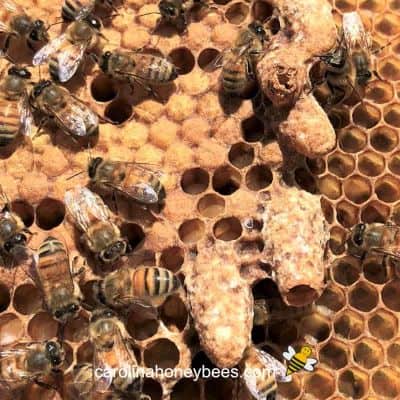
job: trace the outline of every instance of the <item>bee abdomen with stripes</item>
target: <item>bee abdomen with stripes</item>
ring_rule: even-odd
[[[156,267],[141,267],[136,269],[132,268],[124,268],[116,271],[105,277],[100,286],[100,290],[97,294],[98,298],[110,306],[117,307],[125,306],[135,303],[146,303],[156,305],[161,301],[171,294],[177,291],[181,286],[180,279],[167,269]]]

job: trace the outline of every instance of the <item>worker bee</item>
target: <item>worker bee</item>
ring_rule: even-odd
[[[85,18],[91,14],[94,9],[96,5],[104,6],[111,9],[115,10],[116,9],[114,5],[115,0],[64,0],[61,13],[62,17],[64,21],[73,21]]]
[[[94,364],[95,372],[101,372],[101,375],[96,376],[95,386],[95,390],[99,392],[105,392],[112,389],[114,393],[120,396],[129,395],[138,400],[150,400],[150,397],[141,393],[142,385],[142,380],[138,373],[139,367],[132,348],[128,341],[128,335],[123,325],[112,310],[106,309],[98,309],[93,312],[89,326],[90,337],[95,349],[93,366]]]
[[[343,19],[339,42],[336,48],[328,54],[321,56],[321,60],[325,63],[326,67],[325,74],[325,79],[331,92],[331,96],[328,100],[328,105],[333,105],[338,104],[350,97],[352,93],[360,87],[364,87],[368,82],[372,76],[370,69],[371,65],[371,41],[370,37],[366,32],[360,17],[357,12],[343,13]]]
[[[130,249],[128,241],[122,238],[119,228],[111,221],[111,215],[109,210],[100,197],[85,187],[77,187],[66,192],[65,197],[65,204],[72,218],[77,226],[83,233],[82,239],[87,246],[97,257],[101,261],[105,263],[111,263],[127,253]]]
[[[241,365],[243,372],[243,378],[249,391],[256,400],[275,400],[277,389],[277,381],[282,382],[288,382],[292,379],[285,377],[286,368],[281,362],[269,354],[253,346],[246,349]]]
[[[155,30],[162,24],[166,23],[176,28],[180,32],[185,32],[187,29],[189,14],[196,6],[205,7],[209,7],[206,1],[200,0],[161,0],[158,4],[159,12],[152,12],[144,14],[137,16],[140,17],[152,14],[158,14],[161,16],[157,22]]]
[[[314,370],[314,366],[317,362],[317,360],[310,357],[312,353],[312,348],[306,345],[302,347],[297,354],[292,346],[288,346],[287,352],[284,352],[283,355],[284,358],[289,361],[286,371],[286,375],[287,377],[294,373],[295,373],[303,369],[306,371],[311,372]]]
[[[70,24],[65,32],[56,38],[52,40],[38,51],[33,58],[33,65],[37,66],[49,62],[49,71],[52,78],[56,81],[62,82],[67,82],[74,76],[82,61],[85,53],[89,46],[94,45],[94,42],[101,34],[102,23],[98,18],[92,15],[89,15],[84,18],[76,20]]]
[[[75,392],[72,398],[76,398],[92,400],[97,388],[98,389],[106,389],[108,384],[104,385],[104,378],[102,381],[101,373],[106,372],[101,369],[96,371],[92,363],[83,363],[75,366],[73,370],[73,385]],[[138,392],[130,393],[114,392],[112,393],[107,393],[107,397],[101,397],[105,400],[149,400],[148,396]],[[96,380],[99,379],[102,383],[96,385]]]
[[[26,136],[31,136],[33,117],[31,112],[31,108],[29,104],[29,97],[27,91],[27,86],[32,75],[25,67],[11,66],[8,70],[6,75],[2,77],[0,84],[0,147],[6,146],[13,142],[19,134]]]
[[[134,303],[140,304],[158,306],[166,297],[175,292],[181,287],[180,279],[170,271],[164,268],[154,267],[141,267],[137,268],[122,268],[109,274],[101,281],[94,286],[95,296],[102,303],[112,307],[119,307],[128,306]]]
[[[71,94],[67,89],[56,84],[49,80],[42,80],[35,85],[30,95],[30,100],[32,107],[43,113],[47,119],[53,119],[58,127],[68,134],[77,137],[86,137],[98,134],[99,122],[98,115],[91,110],[82,101]]]
[[[48,385],[39,380],[52,372],[56,372],[61,369],[65,359],[65,353],[60,343],[56,341],[45,341],[40,343],[27,343],[6,349],[0,350],[0,372],[1,380],[7,383],[25,383],[29,381],[33,381],[38,384],[44,386]]]
[[[43,290],[44,298],[47,307],[55,319],[63,324],[69,319],[77,316],[80,309],[80,304],[82,300],[82,296],[79,287],[73,279],[74,275],[67,252],[63,243],[53,237],[49,236],[40,246],[38,251],[37,264],[36,270],[40,281],[40,286]]]
[[[132,85],[136,82],[142,86],[148,91],[154,93],[149,85],[162,85],[170,83],[177,78],[178,74],[175,66],[167,58],[152,54],[144,53],[137,51],[129,51],[115,50],[112,52],[108,51],[103,54],[99,61],[99,65],[102,71],[115,79],[127,81]]]
[[[17,257],[26,253],[27,247],[27,238],[26,233],[30,233],[21,218],[11,210],[11,206],[8,198],[0,185],[0,197],[4,207],[0,213],[0,248],[5,254],[13,257]]]
[[[354,65],[357,84],[361,86],[366,85],[372,76],[370,69],[371,65],[371,55],[372,41],[370,35],[366,32],[360,16],[357,12],[348,12],[343,14],[342,24],[343,38],[349,57]]]
[[[262,23],[258,21],[252,21],[247,28],[240,31],[232,48],[221,53],[213,63],[216,68],[222,67],[222,88],[226,94],[237,96],[241,96],[251,85],[255,83],[256,77],[255,68],[256,64],[262,57],[265,51],[265,46],[270,38]]]
[[[158,203],[165,197],[165,192],[156,172],[150,170],[142,164],[138,163],[121,162],[106,160],[100,157],[97,157],[90,160],[88,167],[88,173],[91,183],[98,188],[108,190],[117,191],[133,199],[146,204],[153,204]]]
[[[254,300],[254,310],[253,325],[257,326],[261,325],[265,325],[269,322],[275,320],[279,320],[287,318],[293,319],[300,318],[311,313],[314,309],[314,305],[312,304],[300,307],[289,306],[285,304],[281,298],[272,298],[266,299],[263,298]]]
[[[11,41],[11,37],[24,38],[29,48],[33,49],[35,45],[41,42],[47,42],[49,38],[48,33],[43,21],[38,19],[34,20],[30,17],[22,7],[16,4],[11,0],[0,0],[0,9],[3,9],[7,12],[4,19],[0,21],[0,32],[6,35],[4,46],[2,52],[7,53]]]
[[[357,257],[364,258],[368,252],[372,252],[391,257],[395,259],[400,259],[400,227],[389,223],[384,224],[382,223],[373,223],[369,224],[359,223],[352,229],[348,244],[349,244],[348,249],[350,254]]]

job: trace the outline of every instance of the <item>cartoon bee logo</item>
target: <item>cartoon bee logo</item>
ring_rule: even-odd
[[[312,353],[312,348],[309,346],[303,346],[297,354],[292,346],[289,346],[287,352],[283,352],[283,357],[288,361],[286,373],[286,376],[290,376],[290,375],[299,371],[303,369],[306,371],[311,372],[314,370],[314,366],[317,362],[317,360],[310,357]]]

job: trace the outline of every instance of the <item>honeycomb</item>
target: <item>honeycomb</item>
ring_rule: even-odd
[[[157,21],[157,15],[137,16],[157,10],[155,1],[125,0],[115,17],[109,18],[103,9],[98,10],[104,21],[105,49],[118,46],[126,49],[149,48],[170,57],[178,68],[179,76],[173,85],[157,90],[157,99],[150,98],[139,86],[133,92],[100,73],[89,59],[67,87],[100,114],[113,121],[116,125],[102,124],[99,137],[92,147],[92,154],[118,160],[150,163],[160,166],[167,195],[164,208],[154,213],[117,198],[121,230],[141,257],[127,261],[165,267],[184,277],[183,268],[197,244],[210,239],[228,242],[234,252],[245,260],[240,269],[242,275],[252,281],[250,268],[263,250],[260,222],[256,219],[249,230],[242,221],[258,213],[257,193],[266,193],[273,181],[280,180],[274,168],[282,162],[277,143],[266,125],[254,115],[250,97],[237,102],[223,97],[219,91],[219,72],[209,68],[211,62],[232,43],[240,26],[255,17],[262,20],[272,14],[272,7],[265,1],[216,0],[204,15],[193,14],[186,34],[180,35],[164,26],[159,35],[150,35]],[[396,265],[383,266],[381,258],[369,256],[362,262],[345,254],[345,241],[348,229],[359,222],[383,222],[390,219],[400,224],[400,154],[398,150],[400,119],[400,103],[397,98],[400,76],[400,40],[393,40],[399,33],[400,3],[392,0],[334,0],[332,5],[338,23],[342,12],[359,11],[378,45],[394,41],[376,55],[376,68],[383,80],[373,79],[366,89],[364,101],[352,98],[329,113],[337,133],[337,147],[324,158],[300,160],[293,174],[294,183],[309,192],[322,194],[322,207],[330,228],[329,247],[334,256],[327,278],[327,287],[313,308],[299,311],[290,319],[278,315],[265,326],[253,326],[252,341],[279,358],[288,345],[313,344],[319,363],[314,373],[296,373],[292,383],[279,384],[279,393],[282,399],[400,399],[400,339],[398,335],[400,276]],[[12,202],[12,207],[34,234],[28,246],[35,250],[46,235],[53,234],[64,239],[72,255],[82,253],[75,230],[65,217],[64,192],[70,188],[88,183],[84,174],[68,180],[73,173],[86,169],[89,152],[50,125],[31,145],[23,142],[1,151],[1,183]],[[23,399],[76,399],[78,394],[70,390],[71,369],[77,362],[91,361],[93,353],[87,330],[90,312],[82,310],[78,318],[61,327],[43,308],[40,292],[23,267],[1,267],[0,294],[0,347],[24,341],[40,341],[57,337],[62,329],[68,367],[64,382],[58,382],[59,393],[30,384],[17,393]],[[144,366],[201,368],[212,364],[200,347],[190,319],[187,299],[180,293],[167,299],[158,309],[158,314],[133,308],[122,318],[134,344],[139,363]],[[234,379],[167,380],[159,381],[146,378],[143,390],[154,400],[175,400],[192,399],[213,400],[248,397]],[[20,0],[32,15],[52,24],[59,19],[61,3],[44,0]],[[253,287],[253,297],[279,301],[279,292],[273,281],[267,277]],[[86,271],[80,282],[86,301],[90,303],[90,290],[94,281],[105,273],[94,268]],[[11,51],[19,62],[28,62],[30,58],[13,43]],[[1,398],[12,398],[16,394],[3,387]],[[325,91],[321,88],[314,93],[322,103]],[[50,35],[57,35],[63,27],[56,24]],[[292,311],[281,304],[282,314]]]

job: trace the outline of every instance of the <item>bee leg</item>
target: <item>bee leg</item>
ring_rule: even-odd
[[[86,265],[86,261],[84,261],[83,265],[77,270],[75,270],[75,266],[76,267],[78,262],[77,259],[79,257],[75,257],[72,261],[71,266],[71,274],[73,278],[74,278],[84,273]]]
[[[32,134],[31,139],[32,140],[37,136],[39,136],[41,131],[43,127],[43,126],[47,124],[49,120],[49,117],[45,117],[40,120],[36,133]]]
[[[40,381],[36,378],[34,379],[34,383],[48,390],[53,390],[57,391],[57,387],[54,386],[44,382]]]
[[[5,54],[7,54],[11,43],[11,37],[16,36],[15,34],[10,33],[8,34],[7,34],[2,51]]]
[[[382,81],[384,80],[380,75],[377,70],[373,70],[372,72],[375,77],[379,80]]]
[[[116,212],[117,215],[119,215],[118,206],[116,195],[116,193],[114,189],[112,192],[112,198]]]

